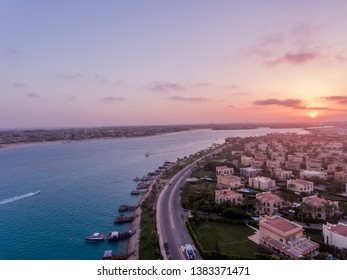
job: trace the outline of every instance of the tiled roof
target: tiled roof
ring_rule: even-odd
[[[240,195],[234,191],[233,191],[229,189],[225,189],[221,190],[218,190],[215,192],[216,196],[229,196]]]
[[[306,238],[302,238],[301,242],[298,245],[294,246],[285,245],[282,243],[268,236],[264,238],[265,241],[269,243],[276,248],[295,259],[299,259],[300,258],[304,255],[318,248],[319,248],[319,244],[311,240]]]
[[[225,166],[217,166],[216,168],[217,172],[219,170],[231,169],[229,167]]]
[[[270,192],[263,192],[265,193],[260,193],[256,195],[256,198],[263,201],[268,201],[277,200],[281,198],[277,195]]]
[[[303,228],[298,224],[294,223],[287,220],[278,216],[275,216],[271,217],[265,218],[266,220],[264,223],[275,229],[280,231],[284,233],[288,232],[295,229],[298,229]]]
[[[328,202],[323,198],[321,198],[316,195],[313,196],[311,196],[303,198],[303,202],[307,203],[311,205],[317,206],[321,206],[325,204],[326,203]]]
[[[220,179],[224,181],[226,180],[231,181],[241,181],[241,178],[233,175],[229,175],[225,176],[217,176],[217,179]]]
[[[338,234],[343,236],[346,237],[347,237],[347,225],[340,223],[338,225],[334,226],[331,227],[330,231],[331,231]]]
[[[300,184],[307,187],[312,186],[313,183],[312,182],[300,179],[295,179],[297,180],[291,180],[290,183],[295,183]]]

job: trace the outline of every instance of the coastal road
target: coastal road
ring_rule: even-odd
[[[227,145],[208,154],[189,165],[180,171],[174,176],[173,176],[169,182],[164,188],[159,197],[157,203],[157,214],[156,216],[157,228],[159,236],[159,241],[162,254],[164,259],[182,260],[187,258],[181,248],[185,244],[194,244],[189,234],[185,224],[187,217],[187,212],[184,212],[180,205],[180,188],[185,182],[192,172],[198,162],[206,157],[219,152],[227,146]],[[166,254],[164,247],[164,243],[168,243],[168,250],[169,254]],[[196,259],[202,259],[197,250],[195,250],[196,255]]]
[[[188,243],[193,245],[193,242],[185,226],[185,218],[187,213],[182,210],[180,206],[180,188],[191,173],[194,165],[190,165],[179,172],[171,179],[159,196],[157,204],[157,223],[160,240],[161,249],[164,259],[169,259],[180,260],[185,259],[185,253],[181,250],[181,246]],[[169,253],[167,256],[163,245],[165,241],[169,247],[168,251]],[[197,255],[198,260],[202,258]]]

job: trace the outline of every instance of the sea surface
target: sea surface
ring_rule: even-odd
[[[250,130],[197,130],[166,134],[157,136],[136,138],[91,140],[75,142],[26,145],[0,149],[0,260],[94,260],[101,259],[104,251],[110,249],[117,253],[125,253],[128,241],[91,243],[85,241],[83,237],[99,232],[106,235],[112,230],[127,230],[130,224],[116,225],[112,222],[118,214],[118,207],[122,204],[135,204],[140,200],[140,196],[131,196],[130,192],[136,188],[137,183],[133,181],[133,177],[141,177],[151,171],[155,170],[166,161],[173,161],[204,149],[214,143],[223,143],[226,137],[237,136],[242,137],[263,135],[274,132],[283,132],[306,133],[303,129],[277,129],[261,128]],[[38,190],[42,191],[38,194],[32,193]],[[144,157],[147,152],[150,157]]]

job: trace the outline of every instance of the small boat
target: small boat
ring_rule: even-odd
[[[144,189],[148,189],[150,185],[148,184],[143,184],[139,185],[135,188],[138,190]]]
[[[132,180],[135,181],[140,181],[142,179],[138,177],[136,177]]]
[[[131,206],[125,204],[120,206],[119,206],[118,210],[119,212],[132,211],[136,210],[138,206],[137,205]]]
[[[112,250],[107,250],[104,252],[103,259],[104,260],[125,260],[129,257],[135,253],[134,251],[130,253],[120,254],[113,254]]]
[[[106,240],[106,236],[100,233],[95,233],[91,235],[86,237],[85,238],[86,241],[102,241]]]
[[[112,254],[113,256],[112,251],[113,250],[106,250],[105,252],[104,250],[103,260],[112,260]]]
[[[114,221],[114,223],[120,223],[131,222],[136,218],[138,217],[136,216],[118,216]]]
[[[138,190],[133,190],[132,192],[131,190],[131,195],[139,195],[140,193],[140,191]]]
[[[114,231],[110,233],[109,232],[108,238],[107,236],[108,241],[119,241],[117,240],[127,239],[134,235],[136,232],[137,231],[130,230],[122,232]]]

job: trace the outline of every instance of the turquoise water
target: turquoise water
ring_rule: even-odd
[[[141,197],[130,195],[131,190],[135,189],[136,184],[132,179],[137,176],[142,176],[156,169],[167,160],[175,162],[177,158],[194,153],[214,143],[223,143],[225,138],[231,136],[254,136],[272,132],[303,132],[299,129],[274,130],[264,128],[253,130],[244,130],[222,131],[200,130],[182,132],[150,137],[104,140],[94,140],[79,142],[42,144],[0,149],[0,259],[44,260],[42,259],[67,260],[100,259],[106,249],[111,249],[117,253],[126,252],[127,240],[110,244],[106,242],[96,243],[85,242],[84,237],[95,232],[100,232],[106,235],[113,230],[126,230],[130,225],[114,225],[113,220],[118,214],[118,207],[122,204],[136,204]],[[39,194],[31,195],[30,192],[41,190]],[[149,152],[151,157],[144,157]]]

